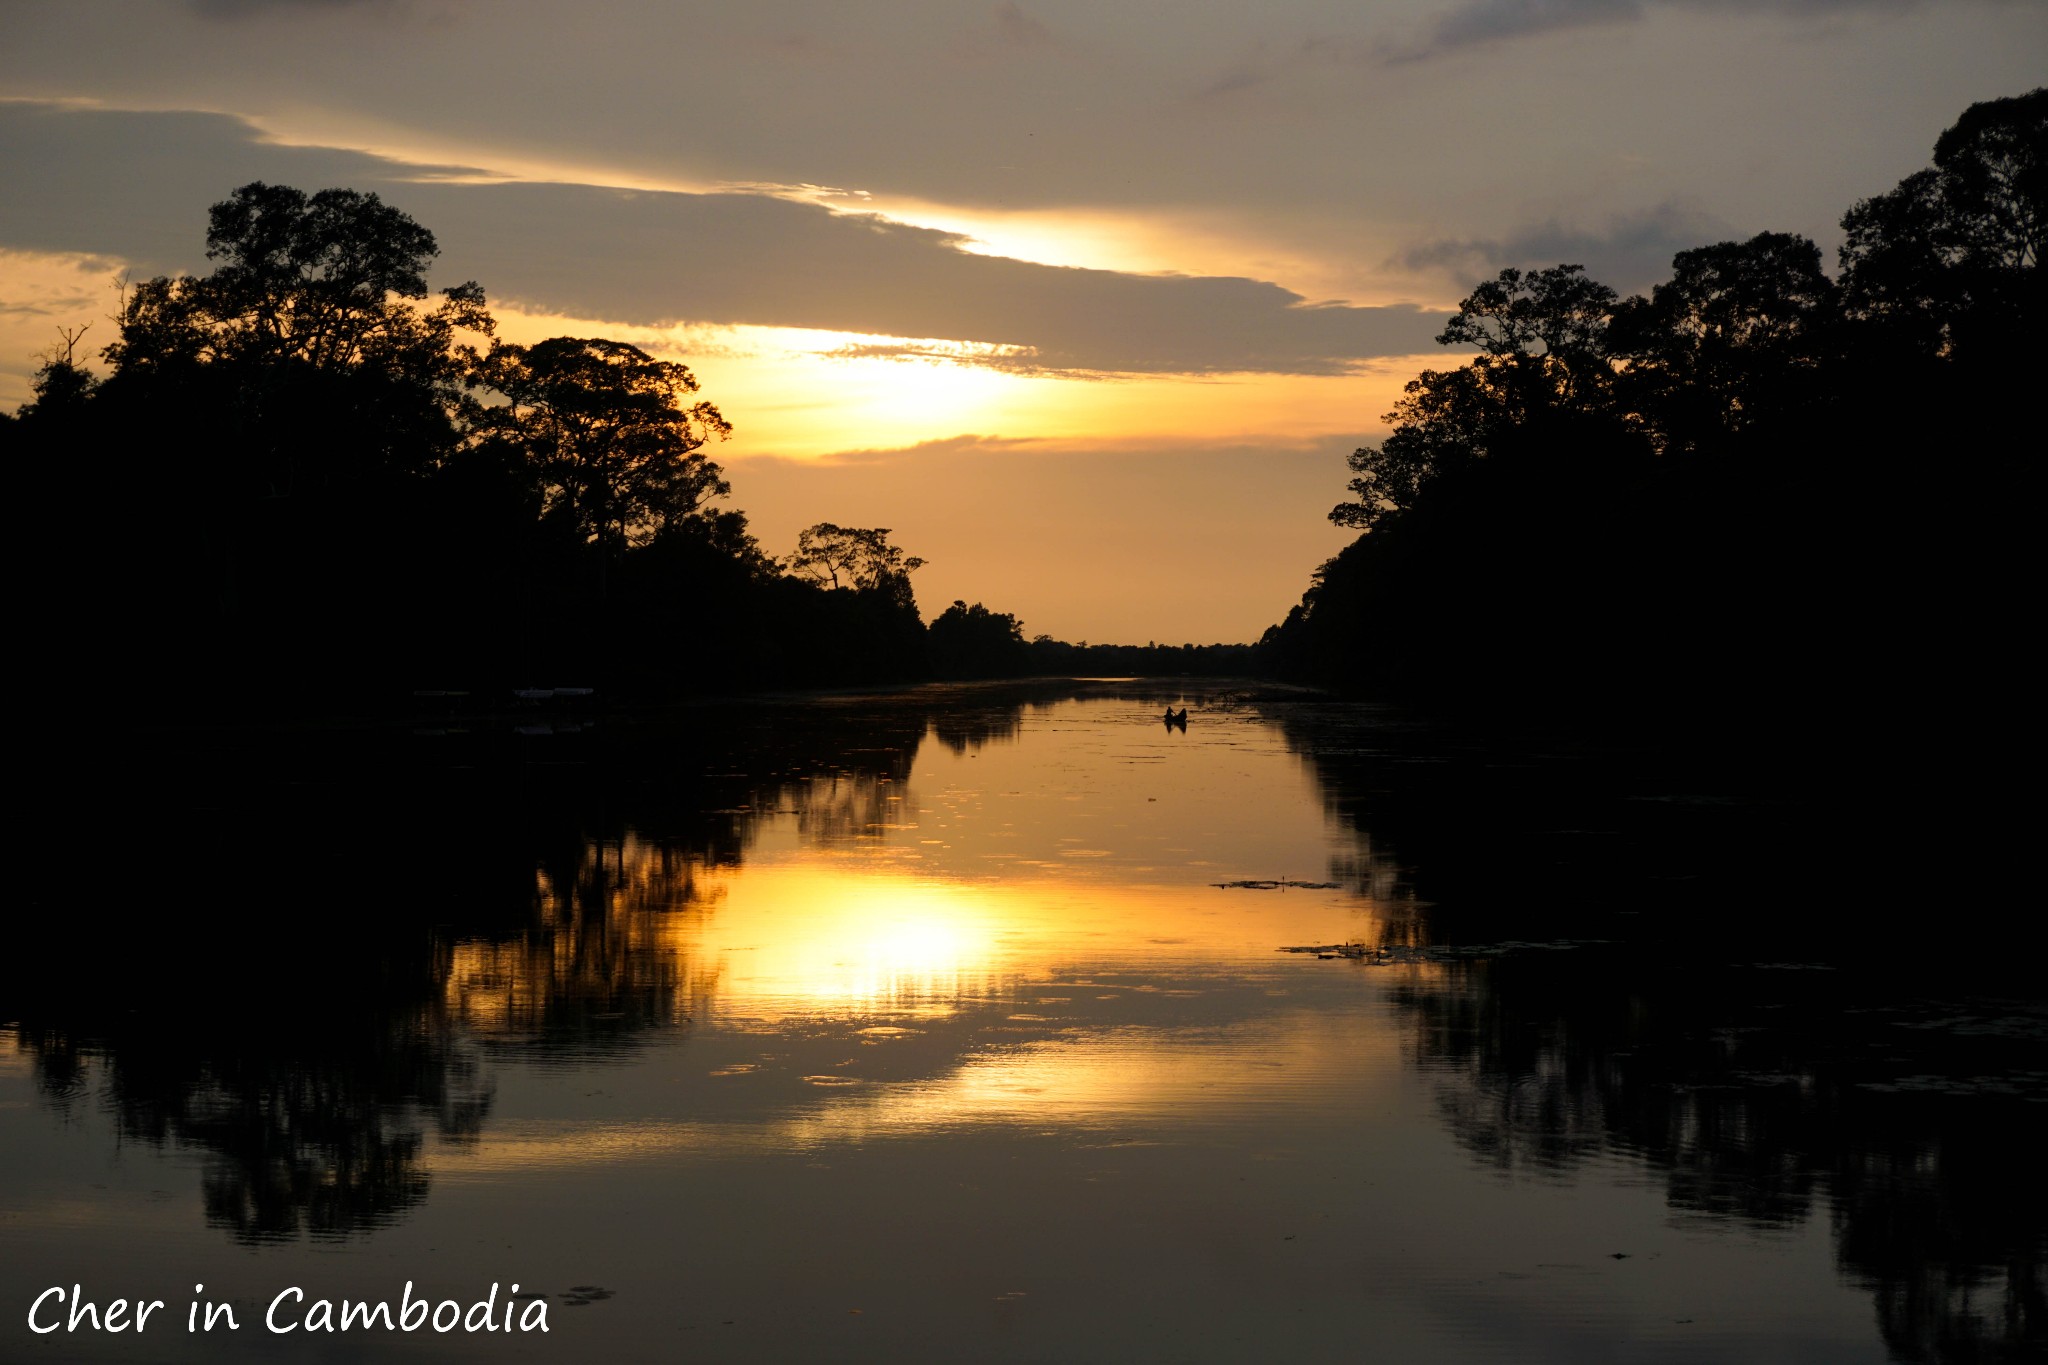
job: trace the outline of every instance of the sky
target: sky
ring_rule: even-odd
[[[913,579],[928,619],[956,597],[1020,616],[1027,635],[1142,644],[1250,640],[1286,614],[1318,565],[1348,540],[1325,516],[1344,497],[1346,453],[1385,435],[1383,417],[1421,368],[1459,363],[1432,341],[1460,296],[1502,267],[1578,263],[1624,293],[1648,290],[1678,250],[1770,230],[1808,234],[1832,256],[1843,211],[1927,163],[1934,140],[1970,102],[2023,93],[2048,79],[2048,5],[2039,0],[1336,0],[867,0],[585,0],[0,0],[0,409],[25,401],[39,355],[82,326],[81,353],[106,343],[119,279],[202,271],[206,207],[248,181],[374,191],[437,234],[436,286],[478,280],[509,340],[606,335],[688,363],[736,432],[714,451],[765,550],[784,555],[812,522],[881,527],[926,565]]]

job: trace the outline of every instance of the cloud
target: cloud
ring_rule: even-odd
[[[1381,59],[1392,62],[1422,61],[1462,50],[1565,30],[1630,22],[1643,18],[1649,4],[1699,11],[1752,14],[1790,19],[1816,19],[1860,10],[1903,11],[1918,6],[1923,0],[1647,0],[1551,0],[1467,0],[1441,13],[1423,28],[1421,36],[1380,48]]]
[[[1376,357],[1426,351],[1443,318],[1412,308],[1317,304],[1273,283],[1244,278],[1151,275],[1049,266],[964,251],[960,235],[763,194],[646,192],[557,183],[463,183],[464,167],[416,166],[352,152],[264,143],[249,124],[220,114],[115,112],[0,103],[0,152],[14,169],[12,193],[0,202],[0,246],[121,256],[150,272],[200,269],[205,208],[239,184],[259,178],[315,189],[340,185],[378,193],[435,231],[445,275],[480,280],[493,297],[536,310],[651,327],[688,322],[778,326],[978,343],[957,358],[1034,372],[1340,374]]]
[[[1563,263],[1586,265],[1588,274],[1625,294],[1645,291],[1668,277],[1671,259],[1677,252],[1738,235],[1723,219],[1679,201],[1668,201],[1648,210],[1611,217],[1602,228],[1590,229],[1553,220],[1524,225],[1496,238],[1441,239],[1404,252],[1396,263],[1411,270],[1436,272],[1463,290],[1506,267],[1541,268]]]
[[[876,464],[916,457],[1029,453],[1046,448],[1046,437],[1015,438],[973,433],[952,436],[917,442],[909,446],[847,448],[822,457],[792,460],[771,456],[748,462],[749,469],[787,466],[796,471],[835,467],[852,464]]]
[[[272,12],[339,10],[348,8],[390,10],[398,7],[400,0],[187,0],[188,7],[205,17],[219,19],[235,19]]]
[[[1470,0],[1437,18],[1421,45],[1405,55],[1409,60],[1438,55],[1459,49],[1564,29],[1629,21],[1641,17],[1642,5],[1636,0]]]
[[[1012,0],[1003,0],[994,10],[993,19],[998,34],[1006,43],[1024,47],[1057,46],[1057,41],[1046,26],[1026,13]]]
[[[474,264],[488,288],[529,306],[652,326],[688,320],[793,327],[980,343],[961,358],[1004,368],[1044,372],[1341,374],[1366,358],[1426,350],[1435,320],[1412,308],[1315,305],[1276,284],[1241,278],[1144,275],[1043,265],[963,251],[959,235],[758,195],[642,193],[550,184],[415,186],[393,202],[418,202],[421,220],[441,231],[451,258]]]
[[[407,175],[463,175],[477,172],[454,166],[402,167],[366,154],[330,148],[290,147],[264,143],[249,124],[231,116],[190,111],[137,113],[87,109],[25,101],[0,101],[0,163],[9,167],[9,193],[0,196],[0,245],[47,252],[82,252],[121,258],[145,274],[204,270],[203,240],[208,207],[241,183],[264,178],[314,189],[337,185],[378,188],[401,171]]]
[[[973,64],[1014,62],[1031,55],[1053,55],[1070,58],[1080,55],[1076,47],[1037,17],[1010,0],[1003,0],[987,11],[985,20],[957,32],[946,50],[951,57]]]

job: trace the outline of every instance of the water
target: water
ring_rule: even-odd
[[[1796,916],[1824,884],[1805,808],[1731,778],[1428,732],[1383,711],[1233,690],[1104,686],[959,690],[699,709],[660,725],[446,722],[412,732],[156,740],[117,791],[91,780],[55,806],[32,936],[0,1001],[0,1293],[8,1360],[412,1360],[1860,1360],[2013,1358],[2042,1348],[2048,1011],[1833,952],[1829,917]],[[549,1331],[271,1332],[265,1315],[288,1327],[320,1300],[393,1301],[409,1282],[428,1301],[513,1303]],[[89,1300],[164,1300],[143,1333],[31,1332],[30,1303],[74,1282]],[[193,1299],[232,1305],[240,1330],[186,1331]],[[1191,701],[1185,733],[1157,717]]]

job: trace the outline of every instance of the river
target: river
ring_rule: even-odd
[[[175,1361],[1862,1361],[2020,1358],[2048,1342],[2042,1141],[2048,1134],[2048,1012],[2037,992],[1981,991],[1832,949],[1841,915],[1806,804],[1739,771],[1426,726],[1390,710],[1245,685],[1141,681],[952,688],[696,706],[655,721],[535,713],[347,733],[159,737],[130,754],[138,775],[77,780],[24,841],[42,851],[0,1003],[0,1296],[8,1360]],[[318,1331],[317,1303],[404,1303],[485,1305],[489,1329]],[[165,1304],[140,1332],[103,1330],[115,1298]],[[72,1328],[73,1291],[102,1312]]]

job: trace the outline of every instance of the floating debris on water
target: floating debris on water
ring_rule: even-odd
[[[1221,889],[1283,890],[1288,889],[1342,889],[1342,883],[1298,881],[1284,878],[1277,879],[1249,879],[1215,883],[1211,885]]]
[[[2034,1103],[2048,1103],[2048,1077],[2037,1071],[2014,1071],[2004,1075],[1955,1075],[1921,1074],[1902,1075],[1886,1081],[1872,1080],[1855,1082],[1859,1088],[1882,1093],[1927,1093],[1960,1096],[2015,1098]]]
[[[1372,965],[1379,965],[1394,961],[1389,949],[1357,943],[1291,946],[1278,949],[1284,953],[1313,954],[1320,959],[1328,960],[1339,958],[1362,961]]]
[[[1356,942],[1336,944],[1284,946],[1276,951],[1299,954],[1311,954],[1323,960],[1340,959],[1362,962],[1367,965],[1392,965],[1443,962],[1500,956],[1509,953],[1534,950],[1549,951],[1564,950],[1610,942],[1603,939],[1565,939],[1546,941],[1510,940],[1488,944],[1409,946],[1379,946]]]

